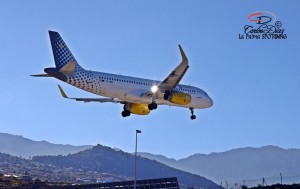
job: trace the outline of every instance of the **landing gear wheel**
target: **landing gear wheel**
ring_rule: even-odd
[[[153,109],[157,109],[157,107],[158,107],[156,103],[152,103],[153,105]]]
[[[148,109],[151,110],[157,109],[157,104],[156,103],[152,103],[148,105]]]
[[[130,116],[131,112],[128,110],[123,110],[125,111],[121,111],[123,112],[121,113],[123,117],[127,117]]]
[[[191,119],[193,120],[196,119],[196,115],[191,115]]]
[[[149,104],[148,107],[149,110],[153,110],[153,105],[151,104]]]

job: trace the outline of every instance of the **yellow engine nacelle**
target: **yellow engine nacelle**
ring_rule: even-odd
[[[143,104],[131,103],[130,106],[130,112],[134,114],[141,115],[147,115],[151,112],[150,111],[148,108],[148,104]]]
[[[190,103],[191,101],[191,95],[183,92],[168,92],[170,93],[165,93],[164,98],[166,100],[175,104],[184,105],[186,105]]]

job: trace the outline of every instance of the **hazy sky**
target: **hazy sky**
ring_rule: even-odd
[[[300,148],[299,134],[300,130],[300,44],[300,1],[276,1],[263,0],[241,1],[199,1],[160,0],[148,1],[91,1],[62,1],[58,0],[44,1],[0,1],[0,62],[1,66],[0,73],[1,96],[0,107],[0,132],[15,134],[37,140],[45,140],[55,143],[72,144],[77,145],[98,143],[128,151],[134,151],[135,129],[140,129],[138,150],[165,155],[169,157],[180,158],[196,153],[219,152],[238,147],[271,145],[276,145],[287,148]],[[122,105],[109,103],[104,104],[94,103],[84,103],[63,99],[60,95],[57,84],[61,85],[70,97],[95,97],[95,95],[85,92],[52,78],[33,78],[28,75],[42,73],[44,68],[55,66],[47,30],[54,30],[59,32],[75,56],[80,65],[87,69],[162,80],[174,69],[181,60],[178,44],[182,45],[190,61],[190,68],[181,83],[194,85],[205,90],[214,99],[214,105],[211,109],[196,110],[197,120],[190,121],[190,111],[183,108],[160,106],[148,116],[139,116],[135,115],[125,118],[121,117]],[[243,40],[239,39],[245,25],[254,24],[246,18],[255,11],[271,11],[280,20],[287,36],[286,40]]]

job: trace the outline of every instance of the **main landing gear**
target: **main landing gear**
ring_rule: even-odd
[[[131,112],[129,110],[126,110],[122,111],[121,115],[124,117],[126,117],[130,116]]]
[[[126,104],[124,104],[124,108],[123,106],[124,111],[122,111],[121,115],[123,116],[121,117],[126,117],[130,116],[131,113],[129,109],[128,111],[128,105]]]
[[[189,108],[191,112],[192,116],[191,114],[191,118],[192,120],[196,119],[196,115],[194,115],[194,108]]]
[[[156,90],[157,92],[157,86],[156,88],[153,86],[151,90],[152,90],[152,93],[153,91],[152,102],[153,103],[148,104],[148,108],[150,111],[153,110],[157,109],[157,105],[155,101],[157,99],[157,95]],[[155,88],[154,92],[152,89],[153,89],[154,88]]]
[[[154,102],[150,104],[149,103],[148,108],[149,110],[153,110],[157,109],[157,104]]]

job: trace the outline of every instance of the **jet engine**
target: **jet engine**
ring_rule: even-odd
[[[131,103],[130,106],[130,112],[134,114],[141,115],[147,115],[151,112],[150,111],[148,108],[148,104],[143,104]]]
[[[172,91],[174,92],[166,92],[164,95],[164,100],[166,100],[175,104],[184,105],[186,105],[190,103],[191,101],[191,95],[183,92]]]
[[[123,117],[127,117],[130,116],[131,112],[132,114],[143,115],[147,115],[151,112],[150,111],[148,108],[148,104],[129,103],[125,103],[127,104],[124,104],[124,112],[123,110],[121,114]]]

